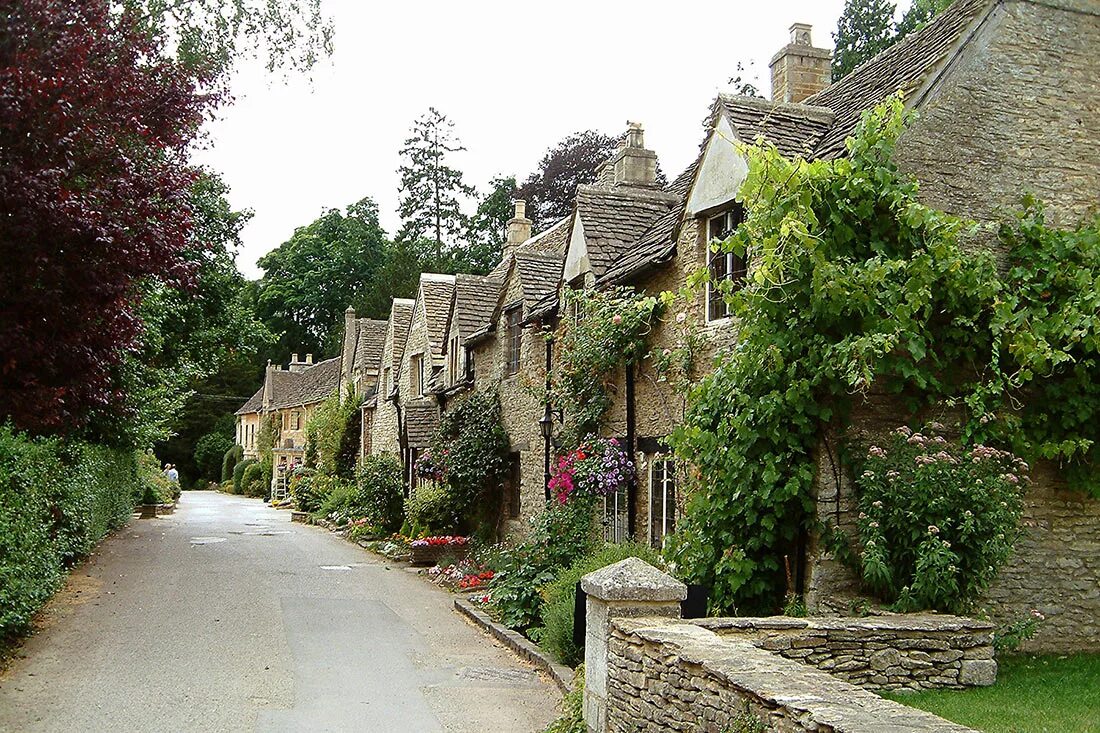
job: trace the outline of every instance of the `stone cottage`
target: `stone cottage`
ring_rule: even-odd
[[[389,316],[386,322],[383,345],[378,365],[379,379],[375,395],[366,398],[362,407],[364,432],[361,456],[386,453],[396,456],[401,454],[399,431],[400,422],[398,392],[400,369],[414,303],[413,299],[393,299]]]

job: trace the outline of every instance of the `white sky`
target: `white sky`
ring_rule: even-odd
[[[481,191],[495,174],[515,174],[522,181],[534,168],[547,148],[572,132],[592,128],[614,135],[624,131],[627,119],[644,123],[647,146],[656,151],[667,175],[674,178],[693,158],[701,139],[701,123],[715,94],[737,73],[737,62],[749,63],[763,93],[770,92],[769,59],[788,41],[791,22],[812,23],[814,46],[829,47],[844,0],[785,0],[659,3],[560,0],[552,3],[435,0],[378,3],[361,0],[324,0],[335,23],[335,54],[314,71],[312,87],[305,78],[269,79],[255,66],[242,67],[234,82],[235,100],[209,128],[211,144],[195,158],[222,173],[231,189],[232,206],[255,210],[237,261],[247,277],[260,275],[254,262],[329,207],[343,207],[367,195],[379,203],[383,227],[392,234],[398,228],[398,151],[413,121],[431,105],[448,115],[467,150],[452,160]]]

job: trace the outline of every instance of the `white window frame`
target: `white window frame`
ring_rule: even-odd
[[[726,268],[726,275],[722,280],[735,280],[732,276],[735,264],[741,264],[747,273],[747,258],[738,258],[734,252],[713,251],[712,246],[717,242],[724,241],[743,220],[743,210],[738,206],[733,206],[707,217],[704,221],[706,248],[706,264],[708,276],[705,289],[704,310],[705,322],[709,325],[727,323],[730,319],[727,306],[722,306],[725,311],[722,315],[715,316],[711,311],[712,297],[711,264],[719,257],[725,258]],[[712,225],[722,219],[723,232],[715,233]]]
[[[676,502],[677,477],[675,460],[669,455],[661,454],[653,457],[650,462],[648,507],[649,511],[647,526],[647,533],[650,545],[658,549],[662,548],[665,540],[675,529],[676,522],[679,517]],[[659,538],[655,536],[653,531],[654,523],[653,511],[655,498],[654,494],[659,482],[661,493],[661,534]],[[672,493],[670,498],[668,489],[671,484]],[[661,476],[657,476],[660,469]]]

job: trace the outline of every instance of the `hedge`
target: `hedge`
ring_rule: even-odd
[[[134,451],[54,438],[31,438],[0,424],[0,639],[25,632],[34,614],[62,584],[66,570],[87,554],[108,532],[126,523],[151,478],[149,466],[156,472],[156,460],[143,459]]]

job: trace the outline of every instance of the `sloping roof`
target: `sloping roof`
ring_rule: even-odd
[[[405,406],[405,428],[408,447],[425,448],[430,446],[432,438],[439,424],[439,414],[438,407],[434,401],[430,400],[410,403]]]
[[[356,342],[353,361],[355,368],[361,371],[378,370],[384,349],[387,325],[387,321],[363,318],[356,321]]]
[[[577,193],[575,210],[582,223],[589,263],[597,280],[635,244],[654,222],[674,207],[678,200],[666,192],[630,187],[616,187],[580,186]]]
[[[241,415],[259,412],[262,406],[263,398],[263,385],[257,391],[257,392],[244,403],[234,414]]]
[[[484,276],[456,274],[453,317],[459,334],[465,339],[488,325],[492,318],[502,286],[502,277],[489,275]]]
[[[682,219],[688,192],[694,180],[696,171],[702,159],[702,151],[699,156],[668,186],[667,191],[678,196],[680,203],[658,218],[640,238],[636,244],[628,249],[617,261],[613,263],[597,281],[597,285],[619,282],[654,264],[667,260],[675,253],[676,238],[679,224]]]
[[[425,315],[427,335],[432,356],[436,360],[442,359],[443,347],[455,285],[455,276],[425,273],[420,276],[419,295]]]
[[[752,144],[758,137],[762,136],[776,146],[780,153],[788,157],[811,157],[818,142],[829,129],[835,118],[832,110],[805,104],[775,103],[755,97],[720,95],[712,107],[712,115],[723,113],[743,143]]]
[[[549,227],[517,246],[517,252],[536,252],[546,254],[555,254],[564,257],[568,246],[569,234],[569,224],[571,217],[567,216],[560,219]]]
[[[836,115],[833,124],[817,143],[814,152],[815,157],[824,158],[836,157],[845,154],[845,140],[854,130],[863,112],[899,90],[907,95],[920,87],[930,74],[940,69],[969,27],[992,6],[994,0],[958,0],[938,14],[922,28],[859,66],[844,78],[805,100],[805,104],[828,108]]]
[[[318,363],[312,367],[301,372],[277,371],[273,373],[274,394],[271,407],[278,409],[312,404],[322,401],[334,393],[339,387],[341,371],[340,357],[336,357]]]
[[[392,364],[390,365],[395,375],[399,372],[412,315],[414,305],[414,301],[410,299],[396,299],[392,301],[389,321],[393,327],[393,341],[391,357]]]
[[[556,293],[561,278],[563,258],[556,254],[544,254],[532,251],[517,251],[515,256],[516,266],[523,295],[524,309],[527,313],[541,300],[552,293]]]

